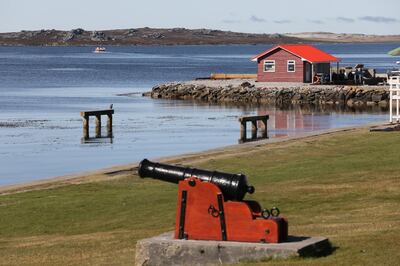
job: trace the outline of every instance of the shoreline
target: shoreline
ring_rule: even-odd
[[[229,42],[225,43],[164,43],[148,43],[150,44],[142,43],[133,43],[107,44],[109,43],[102,44],[102,46],[111,47],[132,47],[164,46],[168,47],[173,46],[236,46],[247,45],[251,46],[258,45],[264,45],[279,44],[277,43],[270,43],[266,42],[254,43],[232,43]],[[0,47],[81,47],[85,48],[90,47],[98,47],[99,45],[95,43],[77,44],[33,44],[11,43],[10,44],[4,43],[0,43]],[[372,41],[350,41],[346,42],[342,41],[329,41],[309,40],[299,43],[316,44],[396,44],[400,43],[400,36],[399,40],[379,41],[374,40]]]
[[[189,164],[196,163],[213,158],[221,158],[228,156],[244,154],[253,151],[250,149],[273,144],[284,143],[297,140],[306,140],[310,138],[338,133],[365,129],[374,126],[384,125],[388,122],[382,122],[378,123],[372,123],[359,126],[353,126],[322,130],[298,134],[298,135],[279,138],[274,138],[240,144],[236,144],[210,149],[203,151],[149,159],[167,163],[181,163]],[[139,162],[133,162],[129,164],[115,165],[91,171],[78,172],[74,174],[59,176],[16,184],[0,186],[0,196],[37,190],[48,189],[70,185],[113,180],[126,176],[132,176],[132,172],[137,169]]]

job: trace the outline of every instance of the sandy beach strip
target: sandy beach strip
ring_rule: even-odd
[[[149,159],[166,163],[176,163],[189,165],[207,160],[227,157],[244,155],[252,152],[256,149],[262,148],[268,151],[268,148],[281,147],[286,143],[290,143],[294,141],[310,141],[324,135],[329,135],[342,132],[350,132],[352,131],[366,129],[372,126],[378,126],[385,123],[374,123],[360,126],[355,126],[309,132],[286,137],[268,139],[226,146],[199,152],[190,153],[174,156],[155,158],[149,158]],[[129,176],[136,175],[136,171],[138,167],[139,162],[133,162],[129,164],[118,165],[91,171],[87,171],[74,174],[33,181],[19,184],[0,186],[0,195],[19,193],[28,191],[54,188],[67,185],[111,180]]]

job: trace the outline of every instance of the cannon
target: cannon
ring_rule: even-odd
[[[141,178],[149,177],[155,179],[178,184],[178,194],[175,229],[174,238],[179,239],[232,241],[247,242],[278,243],[287,240],[288,232],[288,222],[286,218],[280,217],[278,208],[262,209],[260,204],[256,201],[250,200],[244,200],[246,193],[252,194],[255,190],[253,186],[249,185],[246,176],[242,174],[236,174],[185,167],[154,162],[145,159],[139,164],[138,173]]]
[[[139,176],[143,178],[148,177],[178,184],[181,181],[191,177],[196,177],[201,180],[215,184],[220,188],[226,200],[242,200],[247,192],[248,193],[253,194],[255,190],[253,186],[249,186],[245,175],[241,174],[235,174],[213,171],[209,171],[200,169],[164,164],[151,162],[146,159],[141,161],[139,168]]]

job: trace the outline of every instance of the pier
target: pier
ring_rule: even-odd
[[[241,143],[258,140],[268,138],[267,127],[267,122],[269,118],[269,115],[261,115],[259,116],[252,116],[240,117],[239,120],[241,126],[239,143]],[[251,122],[251,138],[247,138],[247,122]],[[258,122],[261,122],[262,126],[261,127],[261,133],[259,137],[258,135]]]
[[[100,138],[102,137],[101,130],[101,116],[107,116],[107,138],[112,138],[113,136],[113,127],[112,122],[113,124],[113,118],[114,110],[112,109],[107,109],[105,110],[83,111],[80,114],[83,120],[83,140],[87,140],[90,139],[89,126],[89,120],[91,116],[95,116],[95,125],[96,123],[95,132],[95,138]]]

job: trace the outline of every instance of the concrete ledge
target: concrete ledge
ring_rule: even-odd
[[[250,243],[222,241],[173,240],[173,234],[170,232],[158,236],[138,241],[136,247],[135,265],[206,265],[229,264],[248,261],[259,261],[263,259],[278,258],[285,258],[303,256],[314,256],[323,255],[329,253],[332,248],[328,239],[324,237],[298,237],[290,236],[288,242],[276,244]]]

